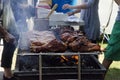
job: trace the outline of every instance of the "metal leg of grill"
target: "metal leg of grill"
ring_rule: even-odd
[[[79,53],[78,58],[78,80],[81,80],[81,58]]]
[[[39,80],[42,80],[42,55],[39,55]]]

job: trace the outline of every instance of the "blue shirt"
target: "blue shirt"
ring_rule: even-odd
[[[65,9],[67,10],[62,9],[62,6],[65,4],[75,5],[77,2],[77,0],[52,0],[52,7],[56,4],[58,4],[58,6],[56,10],[57,12],[61,12],[65,13],[71,11],[70,9]]]

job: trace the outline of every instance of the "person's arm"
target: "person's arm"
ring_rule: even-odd
[[[14,36],[7,32],[7,30],[3,28],[1,24],[0,25],[0,33],[2,36],[4,40],[5,38],[6,42],[10,42],[13,43],[15,38]]]
[[[82,9],[77,9],[71,12],[66,13],[70,16],[80,12],[81,10]]]
[[[64,4],[63,7],[63,9],[86,9],[92,6],[95,2],[95,0],[88,0],[88,2],[80,4],[81,5],[72,6],[68,4]]]
[[[84,8],[85,9],[86,8],[86,4],[84,4],[73,6],[69,4],[64,4],[62,8],[65,9],[79,9]]]
[[[3,28],[1,24],[0,25],[0,34],[4,37],[7,33],[7,31]]]
[[[113,0],[119,5],[120,5],[120,0]]]

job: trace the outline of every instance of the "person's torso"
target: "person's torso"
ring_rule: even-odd
[[[80,13],[81,15],[80,14],[82,20],[83,19],[86,17],[84,16],[90,16],[91,13],[91,15],[94,14],[94,16],[98,16],[98,10],[99,0],[94,0],[96,1],[92,0],[82,0],[82,4],[87,3],[87,7],[89,8],[85,9],[82,9]],[[94,2],[93,3],[93,1],[94,1]]]

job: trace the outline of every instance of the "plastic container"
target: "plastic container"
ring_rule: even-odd
[[[38,1],[36,5],[36,7],[40,7],[48,9],[50,9],[50,5],[46,2],[48,1],[42,0],[40,1]]]
[[[62,7],[64,4],[76,5],[77,4],[77,0],[52,0],[52,6],[54,6],[54,4],[58,4],[58,6],[56,10],[57,12],[61,12],[65,13],[71,11],[70,9],[63,10]]]
[[[59,13],[55,13],[51,15],[49,19],[51,21],[67,21],[68,19],[68,15],[67,14]]]
[[[36,17],[39,18],[46,18],[50,11],[50,9],[47,9],[40,7],[37,8],[37,13]]]
[[[49,19],[45,18],[34,18],[34,25],[33,30],[41,31],[45,31],[50,29],[49,24]]]

